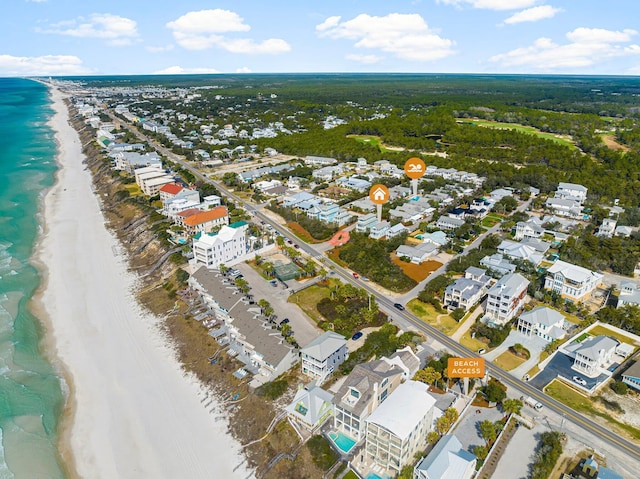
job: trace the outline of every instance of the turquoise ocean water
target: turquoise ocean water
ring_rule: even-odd
[[[46,86],[36,82],[20,79],[0,78],[0,434],[0,478],[56,479],[64,477],[56,447],[59,420],[64,404],[63,384],[53,368],[43,356],[40,347],[42,332],[38,320],[28,311],[28,302],[42,280],[30,261],[40,230],[38,210],[44,193],[54,182],[56,145],[53,132],[46,124],[52,113]]]

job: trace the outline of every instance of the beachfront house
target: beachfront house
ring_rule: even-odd
[[[230,225],[225,225],[216,233],[209,234],[205,233],[199,233],[194,237],[192,245],[193,258],[191,261],[196,265],[201,264],[210,269],[219,268],[221,264],[229,265],[247,254],[248,250],[247,234],[248,226],[246,222],[238,222]]]
[[[316,380],[318,384],[322,384],[326,378],[342,364],[348,355],[347,344],[347,340],[341,335],[332,331],[328,331],[310,342],[300,350],[302,372]]]
[[[199,211],[196,213],[187,217],[183,221],[183,226],[189,234],[207,233],[213,230],[229,224],[229,216],[227,206],[218,206],[212,209],[204,211]]]
[[[366,432],[365,455],[367,460],[383,468],[394,476],[399,473],[403,467],[413,462],[415,454],[425,449],[427,435],[433,428],[434,418],[440,415],[440,411],[435,407],[436,399],[428,393],[428,385],[421,382],[409,380],[399,386],[366,420]]]
[[[365,420],[401,383],[405,371],[397,365],[381,359],[357,365],[345,379],[333,398],[334,408],[334,428],[355,440],[357,442],[364,438],[366,425]]]
[[[524,277],[518,273],[512,273],[504,276],[492,287],[488,290],[485,318],[490,324],[503,325],[512,319],[524,305],[525,303],[529,281]]]
[[[333,412],[333,406],[331,402],[333,395],[313,383],[303,387],[299,388],[294,398],[285,408],[288,418],[298,426],[312,434],[320,428],[331,416]]]
[[[537,336],[548,342],[561,339],[565,336],[565,317],[559,312],[544,306],[539,306],[530,311],[522,313],[518,319],[517,330],[527,336]]]
[[[565,299],[575,302],[580,302],[588,299],[602,281],[603,275],[580,266],[558,260],[548,269],[545,278],[544,289],[554,291],[558,293]]]
[[[475,475],[477,459],[476,456],[464,449],[461,443],[455,435],[447,434],[441,437],[429,454],[420,460],[414,469],[414,474],[413,479],[471,479]]]

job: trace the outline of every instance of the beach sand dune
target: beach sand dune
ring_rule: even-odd
[[[98,201],[92,190],[90,173],[86,170],[77,133],[68,123],[68,115],[61,91],[51,88],[55,112],[52,123],[59,146],[60,168],[56,184],[46,196],[44,205],[45,231],[36,256],[44,269],[44,288],[40,297],[41,307],[46,313],[45,323],[53,356],[59,358],[67,372],[71,394],[70,422],[67,428],[68,443],[78,474],[86,479],[169,478],[193,479],[214,477],[227,478],[246,478],[252,474],[243,467],[235,468],[243,462],[239,446],[228,433],[226,420],[218,420],[223,413],[210,412],[212,405],[196,380],[186,377],[173,353],[160,332],[157,319],[140,309],[133,294],[136,278],[128,271],[116,239],[105,227]]]

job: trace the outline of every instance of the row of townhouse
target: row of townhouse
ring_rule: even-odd
[[[260,309],[247,300],[230,281],[217,271],[211,271],[204,267],[200,267],[189,278],[189,286],[199,293],[221,323],[221,327],[209,333],[221,343],[226,343],[235,356],[254,377],[250,385],[255,386],[273,380],[299,362],[298,353],[295,348],[287,343],[278,330],[273,328],[261,314]]]
[[[408,233],[408,229],[400,223],[392,226],[387,220],[378,221],[377,215],[371,213],[359,216],[357,220],[355,230],[360,233],[368,233],[369,237],[373,239],[380,239],[385,238],[389,239],[404,233]]]
[[[134,170],[135,181],[145,195],[152,196],[158,195],[160,190],[165,184],[175,183],[175,178],[160,167],[156,166],[150,166],[148,167],[142,167]]]

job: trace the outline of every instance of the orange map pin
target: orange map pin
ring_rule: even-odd
[[[390,198],[390,194],[388,189],[385,185],[381,184],[376,184],[371,187],[369,193],[369,197],[372,202],[377,205],[381,205],[387,202]]]
[[[408,177],[412,179],[418,179],[422,177],[425,173],[426,169],[426,165],[422,159],[414,157],[407,160],[404,166],[404,170]]]

